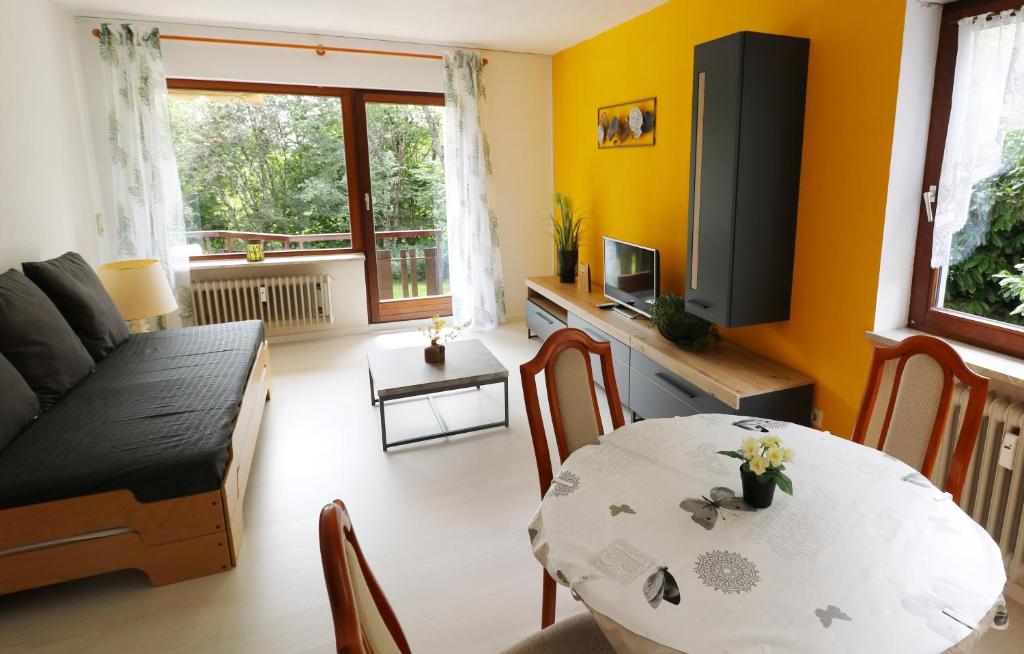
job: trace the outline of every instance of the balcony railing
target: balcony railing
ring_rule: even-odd
[[[396,239],[396,246],[389,249],[376,249],[378,292],[380,300],[393,300],[446,294],[444,265],[440,249],[437,244],[442,233],[439,229],[403,230],[376,231],[374,235],[377,242],[387,239]],[[245,242],[255,242],[280,244],[279,248],[267,251],[284,250],[305,250],[309,242],[340,241],[351,242],[352,236],[350,232],[290,235],[286,234],[239,231],[235,230],[200,230],[186,232],[186,238],[190,240],[202,239],[204,254],[243,252]],[[433,239],[434,247],[423,247],[419,245],[398,245],[397,239],[415,240]],[[214,245],[214,239],[222,239],[224,249],[217,249]],[[235,250],[235,243],[241,241],[241,247]]]

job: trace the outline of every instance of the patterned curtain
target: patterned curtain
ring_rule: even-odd
[[[485,92],[482,77],[483,63],[479,54],[466,51],[452,51],[444,54],[444,66],[446,97],[445,132],[445,171],[449,265],[455,324],[469,323],[473,329],[492,329],[504,320],[506,309],[496,216],[488,203],[488,187],[491,169],[484,114]]]
[[[167,105],[167,91],[158,30],[154,28],[141,34],[129,23],[114,28],[104,22],[99,39],[99,54],[103,64],[103,80],[106,103],[109,152],[112,169],[112,195],[116,208],[116,230],[107,230],[106,252],[109,257],[119,259],[151,258],[160,260],[179,304],[179,310],[167,319],[170,327],[191,323],[191,301],[188,260],[180,185],[171,136]]]

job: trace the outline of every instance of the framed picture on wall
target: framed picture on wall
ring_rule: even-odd
[[[598,108],[597,144],[599,149],[608,149],[622,147],[638,147],[655,145],[656,111],[656,99],[654,97]]]

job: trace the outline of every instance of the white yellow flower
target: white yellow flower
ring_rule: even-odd
[[[750,459],[759,454],[760,445],[753,437],[744,439],[741,446],[741,451],[745,458]]]
[[[777,447],[782,443],[779,437],[775,435],[770,434],[762,438],[763,446],[770,447]]]
[[[783,459],[785,462],[789,462],[793,460],[795,455],[793,449],[787,447],[782,450],[783,455]]]
[[[756,475],[761,475],[767,470],[768,466],[767,460],[759,455],[752,458],[749,463],[750,470]]]
[[[784,457],[783,450],[776,446],[772,446],[767,450],[766,454],[768,461],[772,467],[778,467],[783,463]]]

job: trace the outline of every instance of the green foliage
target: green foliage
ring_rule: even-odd
[[[656,297],[651,306],[651,323],[658,328],[661,334],[687,351],[700,351],[710,345],[720,341],[721,337],[714,324],[698,316],[686,312],[684,297],[671,292]]]
[[[1000,291],[1003,296],[1015,302],[1019,303],[1017,307],[1011,311],[1011,316],[1016,316],[1024,313],[1024,263],[1014,265],[1018,273],[1012,273],[1004,271],[994,276],[999,280]]]
[[[351,228],[345,146],[340,100],[331,97],[269,94],[232,97],[213,94],[185,99],[180,95],[170,97],[169,110],[189,230],[233,230],[297,235],[349,232]],[[443,114],[438,107],[369,103],[366,108],[371,180],[376,229],[443,229],[445,221],[443,157]],[[424,244],[418,239],[390,239],[377,245],[396,254],[401,247]],[[333,240],[310,243],[306,247],[345,247],[349,241]]]
[[[582,227],[586,217],[584,212],[576,210],[571,197],[556,191],[553,195],[554,210],[550,217],[553,229],[556,248],[560,251],[573,251],[578,250],[582,239]]]
[[[973,252],[960,263],[949,267],[944,304],[946,308],[1018,325],[1024,325],[1021,288],[1015,287],[1014,274],[1009,272],[1024,260],[1024,135],[1024,131],[1007,136],[1004,146],[1004,159],[1007,163],[994,175],[978,183],[973,192],[967,226],[954,236],[954,252],[958,247]]]

